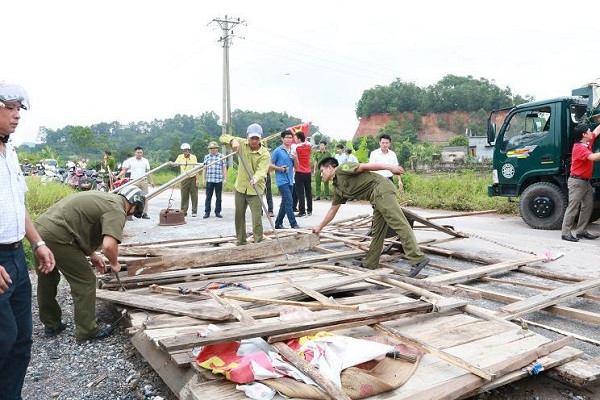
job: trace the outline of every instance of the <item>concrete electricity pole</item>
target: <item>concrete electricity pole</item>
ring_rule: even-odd
[[[245,22],[239,18],[235,19],[229,18],[226,15],[224,19],[216,18],[211,21],[211,23],[217,23],[222,30],[222,35],[218,41],[222,43],[223,51],[223,86],[222,123],[222,134],[233,134],[231,119],[230,83],[229,76],[229,48],[232,43],[232,40],[234,36],[233,28],[239,24],[245,25]],[[232,166],[232,158],[228,158],[228,162],[230,167]]]

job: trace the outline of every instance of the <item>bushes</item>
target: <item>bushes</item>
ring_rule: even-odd
[[[491,174],[487,173],[483,174],[467,170],[457,172],[433,174],[421,174],[407,173],[403,176],[404,192],[401,196],[401,202],[409,202],[409,205],[422,208],[441,209],[460,211],[480,211],[490,209],[498,209],[499,212],[517,214],[517,203],[510,203],[504,198],[487,196],[487,187],[491,183]]]

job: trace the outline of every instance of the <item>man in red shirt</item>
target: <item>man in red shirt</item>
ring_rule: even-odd
[[[582,123],[576,126],[573,132],[575,142],[573,146],[570,175],[568,181],[568,189],[569,203],[564,216],[561,235],[562,239],[567,241],[576,242],[581,238],[590,239],[596,239],[598,236],[592,234],[587,231],[587,227],[592,213],[594,200],[594,190],[590,183],[594,161],[600,160],[600,153],[592,153],[592,146],[597,136],[600,132],[600,125],[595,128],[593,132],[590,129],[588,124]],[[577,216],[578,222],[575,231],[577,232],[575,236],[572,233]]]
[[[312,149],[312,145],[307,141],[303,132],[297,132],[296,135],[298,142],[295,147],[295,151],[298,159],[298,166],[295,173],[295,188],[298,199],[298,207],[299,211],[296,217],[301,217],[307,214],[310,216],[312,213],[312,208],[311,165],[310,161]]]

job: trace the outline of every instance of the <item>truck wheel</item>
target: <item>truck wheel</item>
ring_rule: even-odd
[[[554,230],[561,228],[564,215],[568,202],[566,193],[562,192],[560,187],[552,183],[546,182],[538,182],[527,187],[521,195],[520,204],[520,212],[523,219],[528,225],[535,229]]]
[[[594,208],[591,215],[590,220],[589,222],[591,223],[599,219],[600,217],[600,208]]]

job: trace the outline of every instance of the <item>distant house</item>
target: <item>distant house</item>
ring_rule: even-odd
[[[473,157],[479,161],[489,160],[493,158],[493,151],[494,147],[488,144],[486,136],[472,136],[468,135],[469,142],[468,151],[468,155]]]
[[[468,148],[465,146],[454,146],[452,147],[444,147],[442,151],[441,156],[442,162],[447,163],[462,163],[466,162],[468,152]]]

